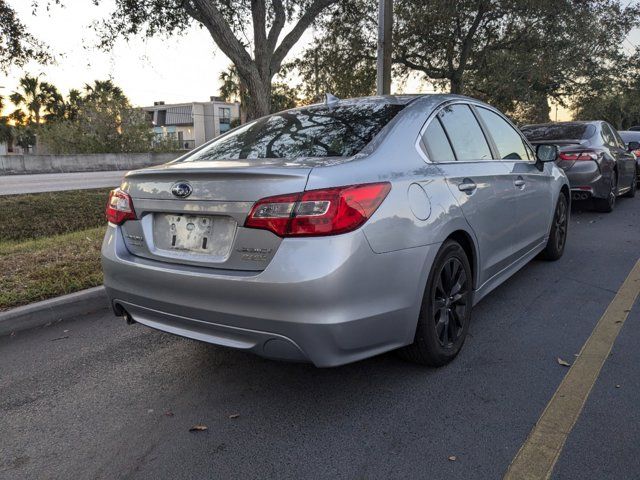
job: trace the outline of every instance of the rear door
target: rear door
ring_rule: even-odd
[[[500,160],[508,169],[512,187],[516,195],[516,214],[514,220],[514,227],[517,232],[514,241],[517,257],[522,256],[544,241],[549,232],[551,217],[553,212],[550,170],[553,166],[549,163],[541,170],[534,158],[534,154],[525,142],[520,134],[510,123],[497,113],[489,109],[479,106],[474,107],[494,144],[495,159]]]
[[[480,285],[511,263],[514,258],[513,238],[515,233],[513,223],[515,212],[515,193],[508,170],[501,162],[493,160],[489,144],[469,104],[455,103],[443,107],[432,119],[423,132],[423,139],[429,159],[438,165],[444,173],[448,186],[455,197],[478,240],[481,270],[480,275]]]

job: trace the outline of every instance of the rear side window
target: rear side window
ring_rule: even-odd
[[[444,130],[438,118],[434,118],[425,131],[423,137],[423,141],[426,147],[430,160],[436,162],[448,162],[455,161],[455,156]]]
[[[441,121],[444,128],[447,133],[458,161],[488,160],[492,157],[489,146],[479,125],[469,106],[460,104],[456,104],[445,107],[438,113],[438,117]]]
[[[204,161],[269,158],[330,157],[344,157],[353,156],[361,150],[403,109],[405,105],[375,102],[330,106],[321,105],[285,111],[259,119],[241,127],[214,141],[205,148],[188,157],[185,161]]]
[[[497,114],[485,108],[478,107],[477,111],[486,125],[488,130],[496,145],[500,159],[517,160],[528,160],[528,155],[523,140],[516,130]]]

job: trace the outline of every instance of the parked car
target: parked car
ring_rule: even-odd
[[[611,212],[614,208],[617,196],[623,195],[634,197],[636,192],[636,165],[635,156],[629,151],[615,129],[605,121],[588,121],[586,122],[562,122],[523,126],[522,131],[532,144],[552,143],[558,146],[560,150],[558,165],[568,175],[571,186],[573,200],[583,200],[592,199],[594,206],[598,211]]]
[[[636,169],[637,187],[640,188],[640,131],[618,131],[619,135],[625,143],[627,150],[634,154],[636,161]]]
[[[434,366],[444,365],[457,355],[467,335],[472,306],[539,254],[552,261],[562,256],[567,236],[570,196],[568,179],[555,164],[557,146],[538,145],[537,154],[511,122],[496,109],[470,98],[452,95],[378,97],[340,100],[284,111],[241,126],[173,162],[127,174],[120,188],[111,192],[106,212],[109,223],[102,250],[105,286],[116,315],[164,331],[273,358],[311,362],[320,367],[340,365],[399,348],[406,359]]]

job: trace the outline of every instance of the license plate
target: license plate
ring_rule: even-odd
[[[167,215],[166,218],[169,228],[168,248],[175,250],[186,251],[196,253],[206,253],[212,250],[213,220],[211,217],[204,216],[184,215]]]

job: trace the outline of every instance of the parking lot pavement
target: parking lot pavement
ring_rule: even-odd
[[[86,189],[109,187],[117,187],[120,183],[127,171],[103,171],[99,172],[88,172],[45,174],[15,175],[10,175],[0,176],[0,195],[10,195],[17,194]]]
[[[107,315],[98,315],[0,339],[0,478],[424,478],[500,479],[568,370],[557,363],[558,358],[572,362],[638,258],[640,250],[640,199],[621,200],[613,214],[574,213],[566,255],[556,263],[534,261],[475,307],[469,337],[461,355],[446,368],[429,369],[405,363],[390,354],[335,369],[317,369],[309,365],[279,363],[133,326]],[[557,465],[554,478],[608,478],[632,478],[638,471],[638,430],[640,386],[640,307],[637,300]],[[208,426],[206,431],[188,432],[195,423]]]

